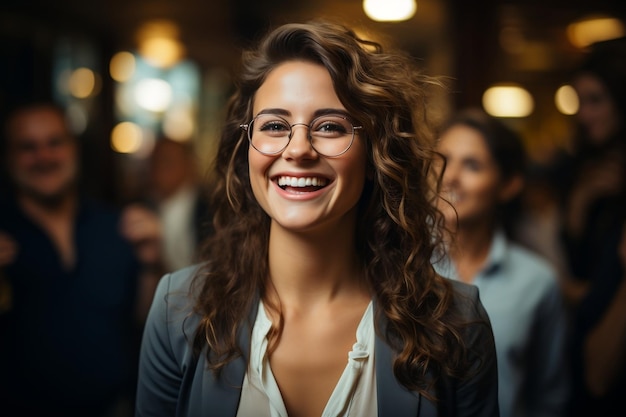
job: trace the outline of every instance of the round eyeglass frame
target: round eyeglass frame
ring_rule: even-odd
[[[351,120],[346,116],[339,114],[331,114],[330,116],[339,117],[349,122],[352,126],[351,137],[349,145],[344,150],[337,154],[330,155],[323,153],[316,149],[312,142],[311,127],[320,118],[328,117],[330,115],[325,115],[319,116],[311,120],[308,124],[304,123],[298,123],[290,124],[287,120],[280,116],[276,115],[272,115],[272,116],[285,122],[286,126],[289,126],[290,130],[286,143],[280,150],[273,152],[266,152],[262,151],[255,146],[252,141],[252,131],[250,128],[257,119],[261,116],[267,116],[266,112],[257,115],[249,122],[245,124],[240,124],[239,127],[246,132],[249,143],[256,151],[264,155],[271,156],[277,155],[283,152],[289,145],[294,134],[293,129],[294,126],[305,126],[307,129],[307,138],[312,149],[318,154],[322,156],[331,158],[338,157],[346,153],[352,146],[356,133],[356,131],[362,129],[362,125],[355,126]]]

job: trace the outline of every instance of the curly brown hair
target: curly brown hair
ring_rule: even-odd
[[[252,106],[256,92],[273,69],[285,61],[301,60],[322,65],[329,71],[337,95],[350,114],[361,123],[367,149],[369,178],[360,200],[357,230],[358,254],[376,303],[377,323],[386,323],[385,328],[377,328],[377,332],[396,350],[394,372],[400,383],[431,398],[433,376],[442,375],[458,376],[463,375],[465,350],[460,334],[463,324],[454,311],[450,284],[434,272],[431,262],[441,244],[442,218],[434,203],[436,182],[432,175],[431,163],[433,156],[431,130],[428,125],[426,98],[430,86],[436,83],[434,79],[423,74],[409,56],[400,52],[386,53],[379,44],[361,39],[351,29],[326,21],[316,21],[303,24],[286,24],[272,31],[255,48],[243,53],[241,74],[228,107],[228,117],[222,133],[215,166],[217,180],[213,195],[215,233],[203,250],[204,266],[194,280],[195,312],[202,317],[193,341],[197,355],[205,349],[210,366],[218,374],[225,364],[243,354],[237,343],[237,336],[256,298],[264,298],[268,282],[268,247],[270,219],[253,197],[248,170],[248,140],[239,125],[252,119]]]

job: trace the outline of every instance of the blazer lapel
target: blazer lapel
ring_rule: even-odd
[[[408,390],[398,382],[393,373],[393,360],[395,355],[390,346],[376,334],[375,357],[378,412],[378,417],[406,417],[429,416],[436,416],[436,414],[420,414],[420,406],[423,401],[420,394]]]
[[[205,381],[202,391],[202,409],[206,416],[217,417],[231,417],[237,414],[246,367],[245,360],[240,357],[226,365],[222,371],[221,377],[217,380],[211,375],[210,379]],[[188,415],[192,416],[195,412],[190,412]]]
[[[202,401],[204,410],[211,410],[208,415],[218,417],[235,416],[238,410],[244,378],[246,373],[250,348],[252,327],[255,321],[258,310],[259,298],[257,297],[253,303],[248,319],[241,327],[238,331],[238,341],[239,345],[244,355],[232,361],[225,366],[222,372],[221,378],[217,380],[209,373],[210,379],[205,382],[209,388],[204,390]]]

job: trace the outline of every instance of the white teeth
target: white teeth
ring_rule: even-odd
[[[281,186],[299,187],[316,186],[325,186],[327,181],[323,178],[311,177],[296,177],[282,176],[278,178],[278,185]]]

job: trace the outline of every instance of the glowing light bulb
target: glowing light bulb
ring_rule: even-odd
[[[417,5],[415,0],[363,0],[363,8],[367,16],[371,19],[377,21],[402,21],[410,19],[415,13],[417,9]]]
[[[534,101],[530,93],[525,89],[517,85],[499,85],[488,88],[483,95],[483,107],[487,113],[495,117],[512,117],[516,118],[525,117],[531,114],[534,108]]]

